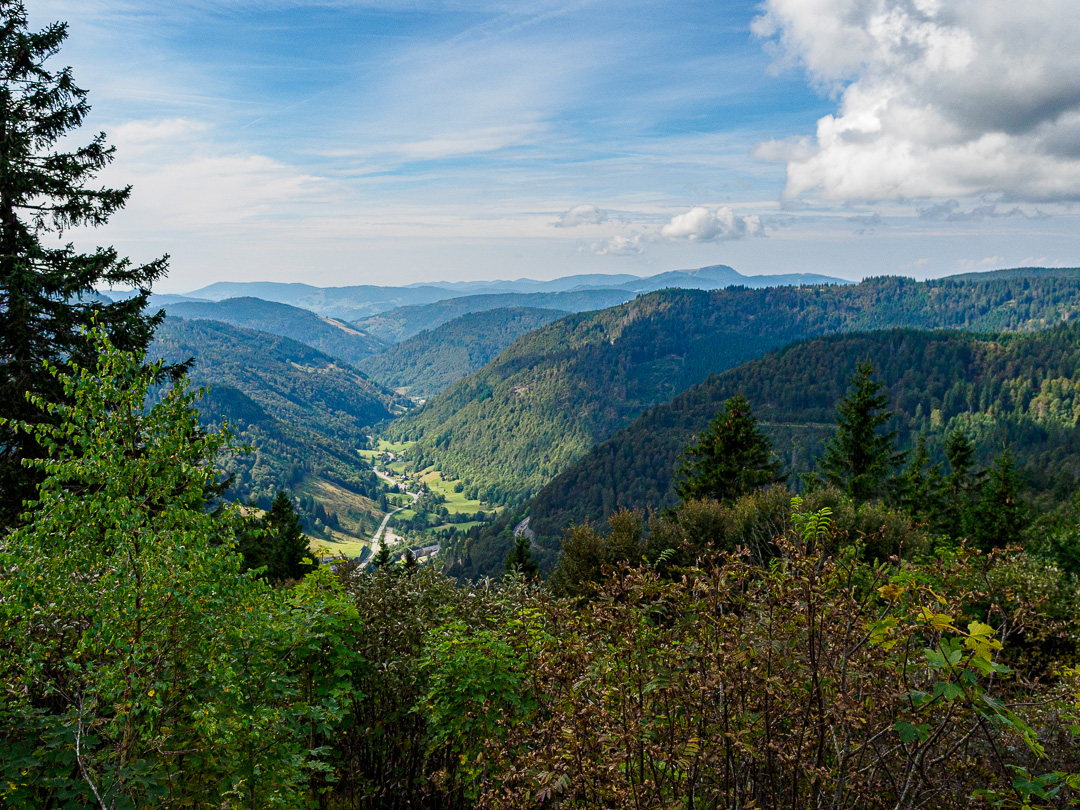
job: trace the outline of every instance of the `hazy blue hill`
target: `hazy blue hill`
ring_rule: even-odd
[[[225,299],[218,302],[185,300],[158,304],[156,298],[152,303],[165,309],[168,315],[188,319],[208,319],[265,332],[303,342],[333,357],[355,366],[360,361],[386,348],[383,342],[342,322],[320,316],[306,309],[251,297]]]
[[[400,306],[430,303],[452,297],[456,294],[441,288],[429,286],[411,287],[397,287],[366,285],[321,288],[299,283],[252,282],[219,282],[189,293],[190,297],[214,300],[242,297],[254,297],[307,309],[319,314],[344,320],[354,320]]]
[[[380,354],[368,358],[358,366],[373,379],[387,387],[400,390],[411,397],[424,398],[433,396],[484,365],[524,334],[568,314],[557,310],[528,308],[502,308],[475,313],[457,318],[429,331],[425,330]]]
[[[843,394],[859,360],[870,358],[889,391],[902,446],[911,447],[918,432],[926,432],[932,453],[940,459],[945,433],[959,426],[975,441],[984,465],[1007,443],[1027,470],[1028,483],[1037,491],[1058,487],[1066,499],[1075,488],[1080,469],[1080,325],[1072,324],[1041,333],[988,336],[959,332],[890,331],[826,337],[790,346],[711,378],[652,409],[594,449],[543,488],[526,508],[540,544],[553,550],[566,525],[586,521],[601,522],[616,509],[670,507],[677,503],[672,481],[679,451],[707,424],[728,397],[740,392],[749,399],[784,468],[792,477],[811,470],[833,428],[836,403]]]
[[[852,282],[837,278],[815,274],[793,274],[744,276],[725,264],[690,270],[671,271],[621,284],[622,288],[638,292],[648,292],[668,288],[713,290],[734,286],[741,286],[753,288],[810,284],[847,284]]]
[[[266,505],[280,487],[321,499],[330,492],[334,507],[344,512],[344,503],[355,513],[341,519],[355,536],[369,530],[374,526],[372,499],[378,496],[378,484],[372,471],[358,457],[355,450],[364,443],[368,426],[404,412],[412,403],[375,384],[356,370],[307,345],[291,339],[208,320],[166,318],[157,333],[150,354],[173,363],[195,357],[189,376],[193,384],[210,388],[199,408],[208,421],[217,423],[227,418],[238,431],[238,442],[254,447],[252,454],[231,459],[226,468],[235,475],[231,496],[246,502],[253,498]]]
[[[515,502],[535,493],[595,445],[634,420],[644,409],[668,400],[687,387],[792,341],[826,334],[888,328],[962,328],[980,331],[1037,330],[1080,316],[1080,279],[1051,278],[916,282],[897,278],[870,279],[857,285],[701,291],[660,291],[606,310],[573,315],[523,336],[492,362],[387,429],[392,437],[417,439],[416,455],[465,481],[490,500]]]
[[[649,277],[638,277],[626,274],[580,274],[544,281],[529,279],[487,281],[422,283],[399,287],[367,285],[322,288],[298,283],[256,282],[219,282],[189,293],[188,297],[215,301],[240,297],[254,297],[308,309],[319,314],[352,321],[404,307],[416,307],[456,298],[479,296],[554,294],[560,293],[610,291],[609,297],[584,298],[582,303],[543,303],[541,299],[523,300],[506,299],[459,311],[443,321],[422,322],[420,326],[384,330],[378,334],[388,339],[401,340],[466,312],[511,306],[528,306],[579,311],[610,306],[637,293],[669,287],[712,289],[735,285],[754,287],[809,283],[848,283],[838,279],[813,275],[743,276],[730,267],[720,265],[690,270],[680,270]]]
[[[424,306],[401,307],[354,323],[357,328],[388,342],[400,342],[427,330],[432,330],[443,324],[467,314],[514,307],[557,310],[563,312],[577,312],[601,309],[622,303],[634,297],[637,293],[617,288],[601,288],[586,290],[545,293],[512,293],[463,296]]]

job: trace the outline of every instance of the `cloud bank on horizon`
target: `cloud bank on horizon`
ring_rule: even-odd
[[[72,38],[61,53],[96,108],[88,127],[107,131],[119,154],[102,181],[135,186],[131,204],[102,232],[77,237],[95,243],[108,240],[135,256],[174,255],[169,289],[180,292],[223,278],[292,280],[343,284],[621,272],[641,273],[722,263],[746,272],[819,272],[853,278],[892,271],[929,277],[974,267],[1080,263],[1080,48],[1080,4],[1072,0],[728,0],[686,0],[677,15],[661,0],[464,0],[447,5],[395,0],[268,0],[163,4],[154,0],[37,0],[30,9],[34,25],[68,19]]]

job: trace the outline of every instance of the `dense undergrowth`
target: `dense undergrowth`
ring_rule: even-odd
[[[882,522],[872,506],[791,502],[777,489],[729,506],[691,505],[648,536],[653,547],[633,560],[633,515],[626,517],[628,535],[578,533],[619,561],[576,576],[574,590],[513,579],[463,586],[430,569],[390,565],[372,572],[324,567],[290,587],[275,589],[242,568],[235,541],[246,520],[227,505],[208,513],[205,502],[218,476],[213,461],[228,437],[204,434],[182,385],[146,411],[142,402],[156,372],[97,336],[102,352],[97,370],[53,371],[64,384],[69,405],[38,404],[59,418],[46,427],[27,426],[52,456],[33,463],[45,476],[37,501],[0,549],[0,805],[12,807],[322,807],[326,808],[725,807],[1064,807],[1076,802],[1080,716],[1076,579],[1043,554],[1012,547],[985,553],[903,522]]]

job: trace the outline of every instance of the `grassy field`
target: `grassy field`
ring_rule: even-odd
[[[447,482],[442,480],[441,473],[433,468],[428,468],[422,472],[421,481],[426,484],[433,493],[443,495],[446,499],[444,505],[450,514],[474,514],[482,509],[481,501],[477,500],[471,500],[466,497],[464,492],[459,493],[454,491],[455,482]],[[489,511],[490,508],[483,511]]]
[[[456,528],[460,532],[466,532],[474,526],[484,525],[484,521],[470,521],[461,523],[451,523],[441,524],[437,526],[428,528],[426,531],[429,533],[433,533],[437,531],[447,530]]]
[[[342,554],[348,557],[358,557],[364,548],[371,544],[366,540],[362,540],[335,532],[330,531],[331,539],[321,538],[309,538],[309,549],[315,554],[322,556],[335,556]]]
[[[299,494],[312,496],[328,510],[337,513],[341,530],[327,530],[328,539],[313,538],[308,546],[317,553],[320,548],[325,548],[329,554],[344,553],[349,556],[357,556],[362,548],[369,544],[370,537],[383,515],[376,502],[321,479],[308,479],[299,490]]]

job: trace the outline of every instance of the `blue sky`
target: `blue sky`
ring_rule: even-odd
[[[300,281],[321,285],[410,283],[436,279],[547,278],[579,272],[646,273],[725,262],[744,273],[819,272],[851,278],[895,272],[920,277],[1023,264],[1079,264],[1080,112],[1080,13],[1074,0],[1038,0],[1019,6],[999,0],[779,0],[763,2],[417,2],[337,0],[28,0],[32,25],[68,20],[71,38],[56,63],[71,64],[95,107],[87,129],[105,131],[119,151],[104,180],[135,185],[130,206],[102,230],[75,235],[79,244],[113,243],[136,260],[171,253],[172,271],[160,290],[180,292],[222,279]]]

